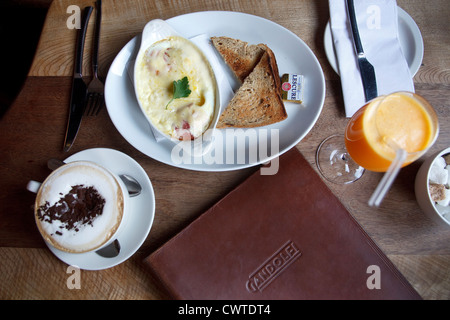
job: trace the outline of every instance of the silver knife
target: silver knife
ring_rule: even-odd
[[[353,0],[347,0],[347,7],[355,48],[356,52],[365,95],[366,101],[369,101],[378,96],[376,80],[375,72],[373,67],[367,59],[365,54],[363,48],[359,34],[357,22]]]
[[[70,105],[69,115],[66,133],[63,150],[66,152],[70,149],[77,135],[81,122],[85,107],[87,96],[87,86],[82,77],[82,67],[84,44],[87,27],[91,13],[94,7],[90,6],[84,9],[81,26],[77,33],[76,47],[74,69]]]

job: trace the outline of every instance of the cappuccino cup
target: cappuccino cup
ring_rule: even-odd
[[[83,253],[98,250],[109,245],[123,229],[127,219],[127,205],[129,197],[127,190],[120,178],[105,168],[91,161],[75,161],[66,164],[53,171],[42,183],[31,180],[26,187],[30,191],[36,193],[34,212],[36,224],[42,236],[47,243],[59,250],[70,253]]]

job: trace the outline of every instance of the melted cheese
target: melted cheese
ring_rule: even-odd
[[[215,103],[215,79],[210,65],[200,50],[192,43],[186,39],[176,36],[172,36],[155,43],[147,49],[137,62],[136,75],[137,95],[143,109],[153,125],[163,133],[177,139],[194,139],[202,135],[208,128],[213,118]],[[188,77],[190,93],[188,97],[173,99],[173,82],[184,78]]]

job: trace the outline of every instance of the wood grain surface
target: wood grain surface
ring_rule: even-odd
[[[35,57],[24,87],[14,104],[0,122],[0,168],[1,172],[0,219],[0,299],[167,299],[165,295],[146,271],[141,260],[168,240],[257,169],[253,168],[224,172],[200,172],[180,169],[153,160],[131,146],[118,132],[105,109],[96,117],[84,119],[75,144],[68,155],[62,152],[62,148],[68,112],[75,40],[75,30],[68,30],[65,23],[69,15],[66,11],[69,5],[93,5],[94,1],[72,0],[55,0],[50,8]],[[34,224],[32,209],[34,196],[24,188],[29,179],[41,180],[50,173],[45,164],[49,158],[64,158],[79,151],[96,147],[114,148],[130,155],[145,169],[155,189],[156,203],[156,215],[151,232],[141,248],[127,261],[113,268],[101,271],[81,271],[81,289],[68,289],[67,282],[69,276],[66,264],[60,261],[47,249]],[[423,158],[402,170],[391,190],[379,209],[368,208],[367,201],[382,175],[378,173],[367,172],[359,182],[344,186],[326,183],[367,232],[425,299],[450,299],[450,229],[437,225],[424,216],[415,199],[414,180],[420,165],[427,156],[450,145],[450,58],[447,52],[450,47],[448,18],[450,10],[446,0],[420,1],[398,0],[398,4],[413,17],[422,32],[425,48],[423,63],[414,79],[416,91],[430,101],[438,114],[441,130],[438,141]],[[323,44],[323,33],[329,17],[328,1],[239,0],[235,1],[203,0],[178,0],[168,2],[160,0],[103,0],[103,14],[100,56],[100,73],[104,78],[114,58],[124,45],[141,31],[146,22],[155,18],[167,19],[185,13],[209,10],[239,11],[267,18],[287,28],[299,36],[313,50],[323,69],[326,80],[326,97],[322,114],[311,132],[296,146],[316,171],[315,152],[318,144],[329,135],[343,131],[348,120],[344,115],[340,81],[327,61]],[[89,65],[90,49],[94,19],[90,20],[85,51],[85,65]],[[90,70],[86,69],[85,75],[90,76]]]

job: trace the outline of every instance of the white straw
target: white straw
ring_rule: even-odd
[[[389,167],[387,171],[378,185],[368,202],[369,206],[376,206],[378,207],[381,203],[384,197],[389,190],[392,184],[399,172],[403,164],[406,159],[407,153],[403,148],[397,148],[396,152],[396,156],[394,160]]]

